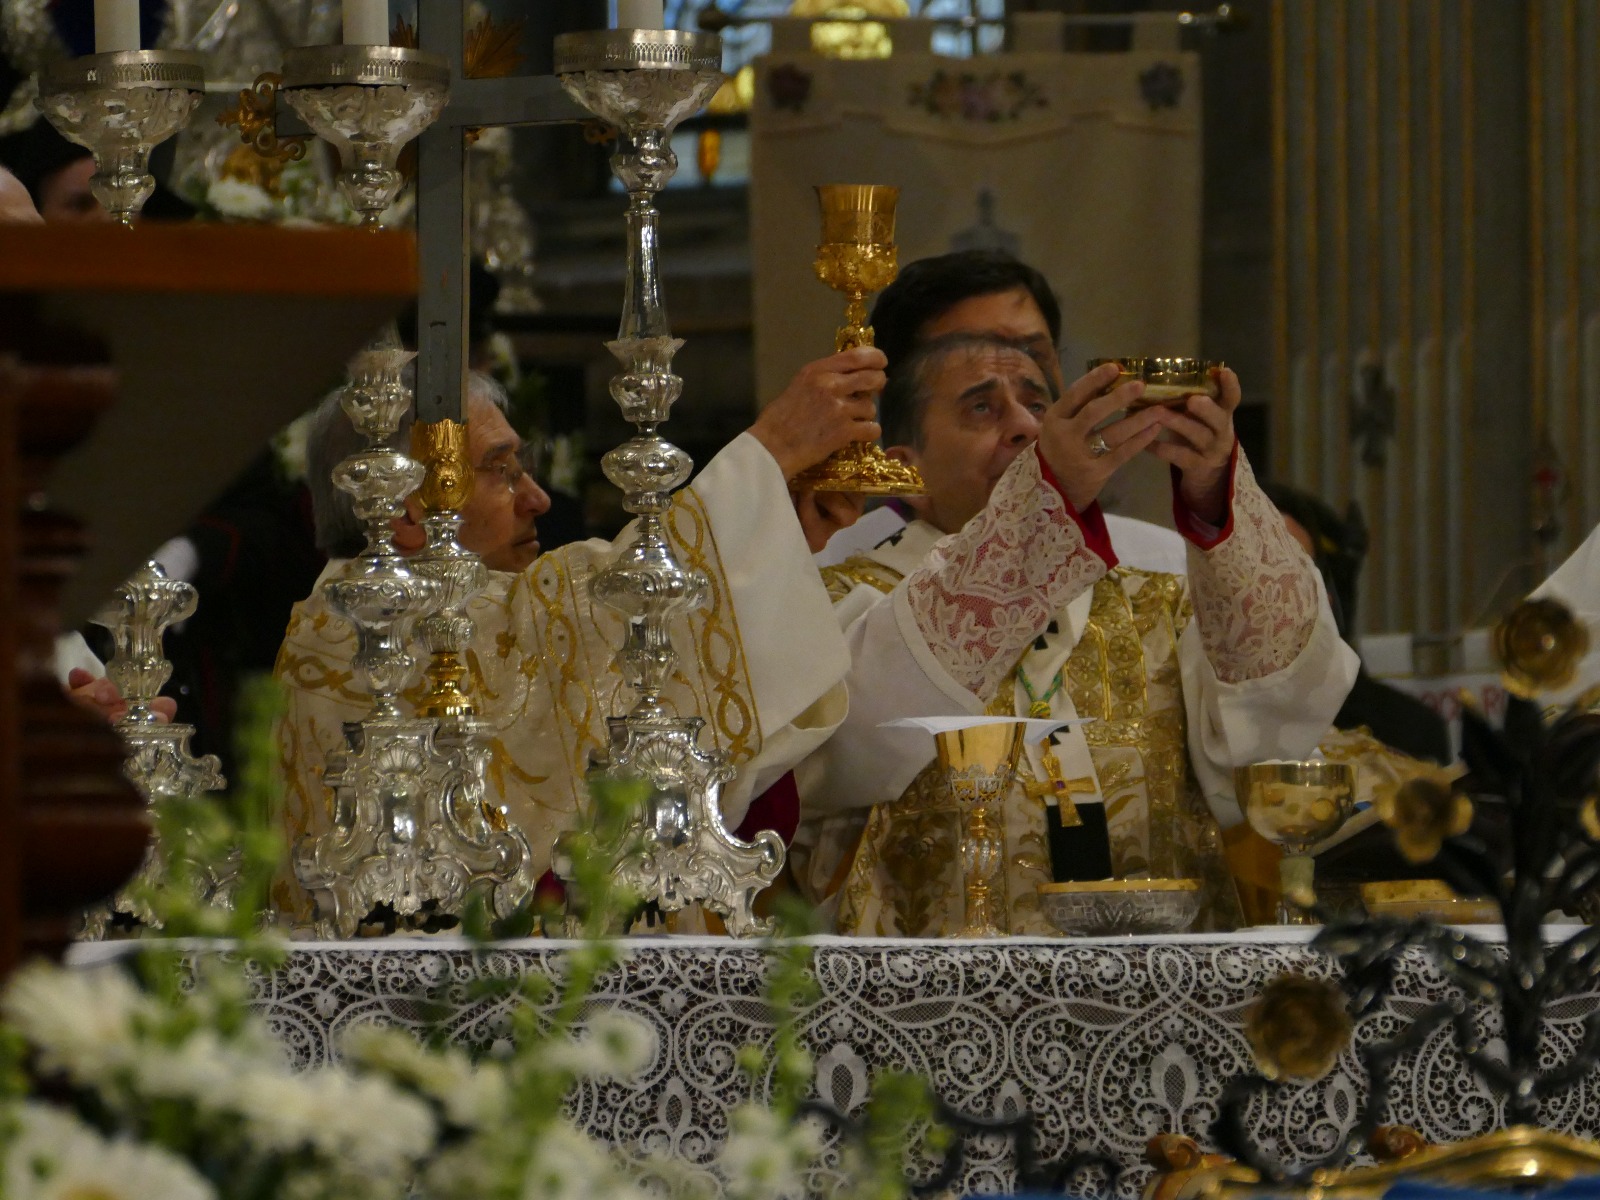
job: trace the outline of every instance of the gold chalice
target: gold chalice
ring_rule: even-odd
[[[1132,380],[1142,380],[1146,385],[1142,397],[1130,406],[1130,412],[1160,404],[1170,407],[1180,407],[1189,395],[1202,394],[1215,399],[1219,394],[1219,386],[1213,372],[1225,364],[1218,362],[1188,358],[1135,356],[1112,359],[1098,358],[1089,360],[1087,368],[1090,372],[1109,362],[1118,363],[1121,373],[1110,387],[1115,387]]]
[[[984,724],[935,734],[937,757],[945,782],[961,813],[962,831],[961,853],[964,872],[966,915],[959,937],[984,938],[1004,936],[1004,930],[995,925],[992,910],[991,881],[1001,867],[1004,853],[998,809],[1014,780],[1026,727],[1020,720]]]
[[[1354,812],[1355,769],[1350,764],[1321,761],[1261,763],[1235,769],[1236,798],[1254,831],[1284,850],[1280,865],[1281,893],[1279,907],[1280,924],[1315,924],[1308,910],[1314,898],[1315,861],[1309,853],[1312,847],[1336,833]]]
[[[867,323],[866,298],[894,281],[898,268],[894,231],[899,188],[879,185],[817,185],[816,190],[822,215],[822,233],[814,264],[819,280],[847,297],[845,322],[836,332],[835,351],[873,345],[873,330]],[[798,476],[794,483],[813,490],[900,496],[923,494],[925,488],[918,470],[889,458],[876,444],[856,441]]]

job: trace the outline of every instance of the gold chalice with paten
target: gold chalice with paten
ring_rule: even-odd
[[[1354,811],[1355,769],[1351,764],[1322,761],[1260,763],[1235,769],[1235,784],[1238,801],[1251,827],[1264,838],[1281,847],[1279,924],[1315,924],[1309,911],[1315,901],[1315,859],[1310,855],[1311,848],[1338,832]]]
[[[1022,721],[1001,721],[935,733],[937,760],[945,785],[956,804],[961,818],[961,858],[964,874],[965,922],[958,936],[966,938],[1004,937],[1005,931],[996,924],[993,880],[1002,868],[1004,855],[1000,808],[1014,781],[1026,727]]]
[[[890,285],[898,272],[895,219],[899,188],[880,185],[818,185],[816,189],[822,217],[822,233],[814,264],[818,279],[846,297],[845,321],[836,331],[835,352],[873,344],[873,330],[867,323],[867,297]],[[920,495],[926,490],[918,470],[890,458],[873,442],[854,442],[798,476],[793,483],[812,490],[888,496]]]

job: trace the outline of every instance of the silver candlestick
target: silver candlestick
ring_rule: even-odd
[[[208,755],[197,758],[188,749],[193,726],[160,720],[151,705],[171,676],[171,663],[162,655],[165,629],[192,616],[197,606],[196,588],[182,580],[169,578],[157,562],[150,561],[119,587],[107,603],[91,619],[111,632],[114,650],[106,671],[128,705],[116,726],[131,750],[124,771],[144,797],[153,814],[159,814],[165,801],[221,790],[225,786],[217,757]],[[160,920],[137,895],[140,886],[162,882],[169,871],[170,851],[155,837],[133,884],[85,917],[85,936],[103,937],[111,914],[128,914],[147,926],[160,927]],[[230,908],[235,861],[224,863],[191,863],[193,877],[201,882],[199,899]]]
[[[668,139],[678,122],[703,106],[722,83],[720,40],[714,35],[674,31],[614,30],[561,35],[555,42],[556,73],[573,99],[620,132],[610,166],[629,194],[626,290],[619,336],[607,346],[623,368],[610,389],[638,436],[604,456],[604,473],[625,495],[625,508],[638,517],[634,539],[591,581],[594,598],[623,615],[627,629],[618,664],[637,701],[626,715],[609,718],[610,751],[593,765],[602,777],[646,778],[654,791],[625,834],[615,872],[622,884],[669,912],[695,901],[724,917],[729,932],[745,936],[771,928],[751,911],[754,896],[776,878],[785,857],[781,839],[767,831],[749,845],[732,838],[723,823],[717,798],[734,771],[721,754],[698,748],[701,718],[673,716],[661,697],[678,659],[668,631],[671,621],[704,605],[710,585],[702,573],[685,569],[677,560],[662,518],[692,468],[691,459],[657,433],[683,386],[670,367],[681,342],[670,335],[659,276],[657,196],[678,166]]]
[[[121,224],[130,225],[156,187],[147,165],[152,149],[185,126],[203,93],[205,80],[201,56],[177,51],[141,50],[91,55],[59,61],[41,70],[36,105],[65,138],[90,150],[97,164],[90,186],[96,198]]]
[[[486,749],[469,707],[450,710],[448,723],[401,712],[400,697],[419,665],[407,649],[414,624],[447,603],[442,637],[458,651],[472,630],[464,605],[481,585],[477,558],[436,543],[432,562],[413,570],[392,546],[390,523],[427,476],[424,466],[388,444],[412,398],[403,373],[414,354],[402,349],[392,330],[354,360],[342,401],[347,416],[370,444],[335,467],[333,476],[366,528],[367,548],[323,587],[330,606],[356,628],[355,676],[374,703],[362,720],[344,726],[345,746],[330,757],[323,778],[334,799],[331,828],[304,838],[296,848],[295,872],[317,901],[316,928],[323,936],[349,937],[377,905],[389,905],[398,923],[414,923],[432,912],[459,916],[471,895],[482,894],[496,914],[509,914],[531,891],[527,842],[486,799]]]
[[[356,45],[323,45],[291,48],[285,52],[280,96],[317,134],[337,147],[341,159],[340,190],[367,227],[377,227],[381,213],[393,204],[405,181],[396,164],[401,149],[437,119],[449,99],[450,66],[439,56],[408,48]]]

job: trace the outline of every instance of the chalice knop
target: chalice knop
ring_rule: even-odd
[[[867,323],[866,297],[891,284],[898,273],[897,250],[894,238],[898,188],[880,185],[817,185],[816,190],[822,217],[822,233],[813,268],[821,282],[847,296],[845,320],[836,333],[835,352],[873,344],[873,330]],[[809,489],[873,495],[921,495],[926,489],[917,469],[889,458],[876,444],[856,441],[798,476],[794,482]]]
[[[1321,761],[1261,763],[1235,769],[1236,796],[1248,821],[1258,834],[1285,850],[1280,866],[1279,924],[1315,924],[1309,910],[1314,900],[1315,859],[1309,854],[1312,847],[1336,833],[1351,816],[1354,802],[1355,770],[1350,764]]]
[[[1013,783],[1025,733],[1023,721],[984,724],[935,734],[937,758],[946,786],[958,807],[961,819],[961,856],[964,873],[965,921],[959,937],[984,938],[1004,936],[1005,931],[995,925],[991,882],[1003,863],[1003,846],[999,806]]]

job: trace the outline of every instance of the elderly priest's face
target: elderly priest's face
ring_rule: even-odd
[[[928,494],[906,501],[918,515],[946,533],[956,532],[984,507],[994,486],[1017,455],[1039,438],[1040,422],[1053,400],[1050,386],[1036,359],[1017,346],[975,335],[955,334],[934,341],[916,371],[915,444],[895,452],[919,467]]]
[[[463,520],[458,540],[468,549],[478,554],[488,568],[517,573],[531,564],[540,552],[535,519],[550,509],[550,498],[522,465],[523,441],[509,425],[501,410],[473,390],[468,402],[468,450],[477,475],[471,497],[462,510]],[[420,524],[424,511],[415,495],[407,501],[407,519],[396,524],[395,543],[402,553],[414,553],[424,546],[427,537]]]

